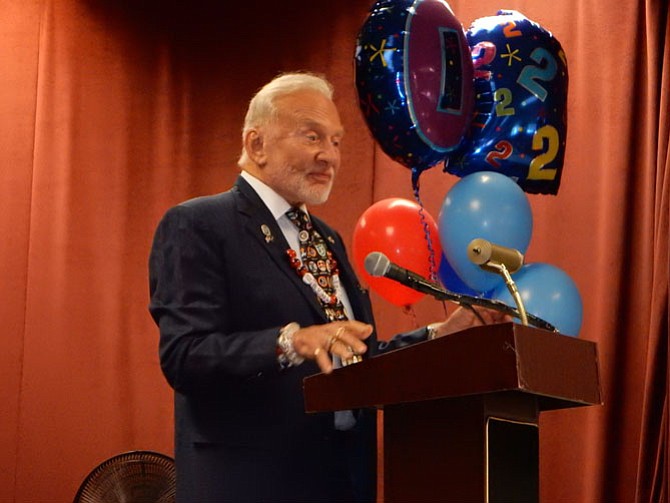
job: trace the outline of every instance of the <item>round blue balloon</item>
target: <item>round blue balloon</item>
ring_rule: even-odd
[[[512,277],[516,285],[527,313],[532,314],[552,324],[562,334],[577,337],[581,328],[583,312],[582,300],[576,285],[572,279],[558,267],[542,263],[532,263],[524,266],[516,273]],[[510,305],[515,305],[512,297],[504,284],[493,291],[492,298]]]
[[[474,107],[473,66],[469,47],[463,27],[444,0],[379,0],[373,6],[358,36],[355,52],[355,81],[359,97],[360,107],[371,133],[384,152],[394,160],[414,170],[415,184],[419,173],[444,159],[446,154],[460,147],[471,120]]]
[[[488,297],[487,292],[479,292],[474,290],[464,283],[454,270],[443,253],[441,257],[438,274],[440,281],[445,288],[450,291],[455,293],[473,296]],[[489,296],[492,292],[488,292]],[[503,281],[501,277],[500,281]]]
[[[498,15],[475,20],[466,34],[471,47],[475,74],[475,113],[463,148],[451,156],[446,170],[460,177],[481,170],[495,170],[512,178],[528,193],[556,194],[559,188],[566,146],[568,75],[567,60],[560,43],[551,33],[516,11],[500,11]]]
[[[438,226],[442,248],[448,261],[461,279],[469,287],[478,292],[487,292],[498,286],[501,277],[497,274],[485,271],[470,261],[467,254],[468,246],[473,239],[482,238],[495,244],[516,249],[525,254],[530,241],[532,232],[532,214],[528,198],[521,188],[510,178],[495,172],[477,172],[462,178],[450,189],[445,198],[439,215]]]

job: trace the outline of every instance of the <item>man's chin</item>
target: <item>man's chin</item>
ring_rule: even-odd
[[[331,187],[322,188],[324,187],[308,191],[304,195],[304,202],[308,205],[312,206],[319,205],[326,203],[329,198],[331,191]]]
[[[306,198],[305,203],[306,205],[311,206],[316,206],[324,204],[327,202],[329,196],[327,195],[326,195],[322,197],[314,197]]]

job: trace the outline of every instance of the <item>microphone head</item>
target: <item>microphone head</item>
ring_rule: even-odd
[[[513,273],[519,270],[522,266],[524,262],[524,256],[518,250],[494,244],[482,238],[472,239],[468,246],[467,253],[470,261],[484,269],[491,270],[491,264],[505,265],[509,273]],[[495,266],[491,271],[496,272]]]
[[[379,252],[370,252],[366,257],[364,261],[364,267],[367,272],[372,276],[376,276],[383,277],[388,271],[390,266],[390,262],[388,258],[383,253]]]
[[[469,244],[467,250],[467,254],[470,261],[477,265],[481,265],[486,263],[490,260],[492,253],[492,243],[482,238],[475,238]]]

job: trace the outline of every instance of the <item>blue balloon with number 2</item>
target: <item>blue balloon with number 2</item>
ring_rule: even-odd
[[[514,179],[524,191],[531,193],[556,194],[559,189],[566,145],[567,119],[566,113],[568,84],[567,60],[559,42],[551,33],[516,11],[499,11],[498,15],[475,20],[466,34],[471,49],[475,74],[475,112],[463,147],[450,158],[445,170],[460,177],[479,171],[495,171]]]

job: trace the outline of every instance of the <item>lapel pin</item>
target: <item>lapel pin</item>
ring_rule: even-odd
[[[266,224],[262,224],[261,226],[261,230],[265,238],[266,243],[269,243],[275,240],[270,229]]]

